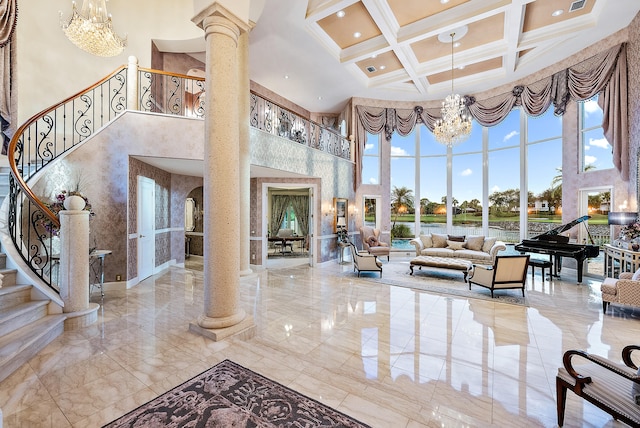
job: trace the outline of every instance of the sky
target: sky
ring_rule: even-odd
[[[562,118],[555,116],[551,107],[540,117],[528,117],[527,139],[531,143],[527,146],[529,191],[537,195],[549,188],[554,177],[559,174],[562,164]],[[515,110],[497,125],[488,129],[489,194],[495,191],[502,191],[520,187],[520,162],[519,147],[521,136],[519,110]],[[475,198],[482,202],[482,126],[474,121],[470,138],[453,148],[452,169],[453,196],[461,203]],[[446,148],[435,141],[432,133],[420,125],[420,196],[439,203],[446,194]],[[595,99],[584,103],[584,156],[584,161],[599,170],[613,167],[611,147],[603,136],[601,126],[602,112]],[[413,133],[405,137],[394,134],[391,144],[391,188],[405,186],[416,191],[415,143],[416,137]],[[364,158],[363,182],[376,184],[379,179],[376,168]],[[377,153],[377,136],[370,136],[364,154]]]

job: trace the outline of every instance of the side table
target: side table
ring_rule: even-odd
[[[350,244],[347,242],[338,241],[338,245],[340,253],[340,258],[339,256],[340,262],[339,261],[340,264],[344,263],[344,250],[347,248],[349,248]]]
[[[94,287],[100,288],[101,296],[104,297],[104,292],[103,288],[104,280],[104,260],[106,256],[113,252],[110,250],[94,250],[89,254],[90,260],[90,295]]]

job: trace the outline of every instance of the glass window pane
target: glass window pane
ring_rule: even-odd
[[[391,142],[391,156],[415,156],[415,148],[416,144],[415,139],[415,131],[407,136],[401,136],[394,132]]]
[[[528,142],[531,143],[552,138],[562,137],[562,116],[555,116],[553,112],[553,106],[549,107],[545,113],[537,117],[527,116],[528,127]]]
[[[447,172],[446,165],[447,161],[446,156],[438,156],[434,157],[422,157],[420,163],[420,187],[421,191],[420,200],[420,205],[422,210],[421,223],[421,233],[425,234],[430,233],[444,233],[446,230],[446,205],[442,201],[446,199],[447,189]]]
[[[489,208],[490,212],[489,221],[489,236],[496,237],[505,242],[513,243],[519,241],[519,221],[520,175],[519,148],[510,148],[512,149],[489,151]]]
[[[475,121],[473,123],[471,135],[470,135],[469,139],[453,147],[452,152],[454,155],[458,153],[481,152],[482,150],[482,133],[483,127]]]
[[[562,223],[561,209],[562,203],[562,140],[560,138],[540,143],[528,145],[528,159],[529,167],[528,186],[530,194],[528,207],[529,217],[529,229],[527,233],[528,237],[537,235],[544,231],[551,229]],[[541,223],[546,223],[546,227],[542,227]]]
[[[481,205],[482,199],[482,153],[453,156],[452,170],[453,214],[454,234],[475,235],[482,235],[482,209]]]
[[[613,163],[612,148],[611,146],[604,136],[602,128],[598,127],[589,131],[583,132],[583,171],[609,169],[614,167]]]
[[[363,156],[362,163],[363,163],[362,176],[362,180],[363,184],[379,184],[379,170],[380,172],[379,163],[379,157],[369,157]]]
[[[578,104],[581,108],[582,112],[582,123],[583,129],[585,129],[602,126],[603,114],[602,110],[597,102],[598,98],[597,96],[589,100]]]
[[[391,213],[392,229],[391,233],[394,241],[398,239],[406,239],[408,245],[408,240],[414,237],[415,195],[414,191],[415,185],[415,157],[405,158],[391,157]],[[398,246],[403,243],[392,241],[392,246]]]
[[[509,115],[501,122],[499,124],[488,129],[489,139],[489,150],[500,148],[518,146],[520,141],[520,121],[519,117],[520,113],[520,109],[513,109]]]
[[[434,155],[446,155],[446,146],[441,144],[436,141],[432,132],[423,124],[419,125],[420,139],[420,152],[421,156]]]

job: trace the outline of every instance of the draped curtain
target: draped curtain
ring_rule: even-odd
[[[6,154],[8,145],[11,135],[12,124],[11,120],[12,104],[11,96],[12,84],[12,62],[16,45],[14,36],[17,23],[17,0],[5,0],[0,2],[0,82],[1,86],[0,93],[0,126],[2,133],[2,154]]]
[[[290,202],[296,216],[300,230],[301,235],[305,237],[308,235],[309,227],[309,197],[306,195],[291,195],[290,198]]]
[[[271,213],[270,226],[270,232],[271,236],[276,236],[278,233],[285,216],[285,214],[290,202],[290,195],[272,195]]]
[[[603,130],[605,136],[613,148],[614,164],[624,180],[628,180],[629,166],[629,156],[627,112],[627,71],[626,42],[546,78],[532,84],[515,86],[511,92],[478,102],[473,96],[465,96],[465,104],[473,118],[482,125],[488,127],[496,125],[506,117],[514,107],[522,107],[526,114],[533,116],[541,116],[553,103],[555,115],[563,115],[570,100],[584,101],[600,93],[599,103],[603,109]],[[386,140],[390,141],[394,131],[403,136],[410,134],[417,123],[423,123],[432,131],[440,113],[439,109],[427,110],[417,105],[413,110],[405,109],[370,107],[358,105],[355,110],[357,115],[355,135],[356,139],[355,156],[356,163],[354,187],[362,182],[362,159],[367,133],[378,134],[384,131]]]

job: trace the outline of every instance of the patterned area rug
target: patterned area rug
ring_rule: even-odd
[[[225,360],[197,376],[103,427],[298,427],[369,427],[348,416],[262,376],[229,360]]]
[[[391,262],[383,262],[383,273],[381,279],[378,274],[365,272],[361,273],[361,279],[378,283],[415,289],[443,294],[449,294],[469,298],[529,306],[526,296],[522,297],[522,290],[516,289],[496,290],[492,299],[490,289],[474,285],[469,291],[469,285],[463,281],[463,271],[429,267],[414,267],[414,274],[410,275],[409,262]],[[344,275],[354,275],[350,271]]]

